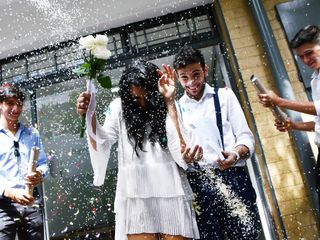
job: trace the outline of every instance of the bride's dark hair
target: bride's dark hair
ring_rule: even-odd
[[[133,143],[136,154],[138,155],[138,148],[143,152],[143,142],[148,138],[152,143],[159,142],[162,148],[167,148],[166,125],[166,117],[167,109],[163,98],[158,89],[158,80],[160,76],[157,71],[158,67],[152,63],[139,59],[131,63],[129,67],[123,72],[119,85],[119,94],[122,102],[123,114],[129,138]],[[135,102],[131,93],[131,87],[133,85],[145,90],[146,92],[145,98],[146,106],[144,109]],[[147,131],[148,123],[151,128],[151,131]]]

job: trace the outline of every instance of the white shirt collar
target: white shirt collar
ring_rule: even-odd
[[[18,127],[17,131],[21,129],[22,130],[27,127],[25,126],[20,122],[18,122],[19,124],[19,129]],[[7,132],[7,131],[0,123],[0,131],[2,131]]]
[[[193,102],[201,102],[207,95],[211,95],[215,94],[214,89],[215,88],[213,88],[207,83],[205,83],[204,91],[202,97],[198,100],[200,101],[197,101],[192,98],[191,98],[187,95],[186,90],[180,100],[182,102],[180,103]]]
[[[311,77],[313,78],[311,79],[320,78],[320,70],[315,70],[312,75]]]

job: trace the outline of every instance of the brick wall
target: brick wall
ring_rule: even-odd
[[[272,180],[289,239],[316,239],[318,230],[316,218],[311,209],[311,203],[306,186],[303,181],[303,176],[292,143],[288,134],[279,132],[274,127],[274,119],[270,111],[264,108],[259,104],[255,89],[252,86],[249,79],[253,73],[261,79],[267,88],[276,91],[275,84],[268,66],[268,62],[266,58],[260,37],[247,0],[220,0],[222,11],[236,56],[249,98],[252,109]],[[300,100],[308,100],[302,84],[298,79],[295,65],[283,31],[279,23],[276,18],[274,8],[275,4],[286,1],[274,0],[264,0],[263,3],[273,31],[280,49],[282,58],[289,76],[296,98]]]

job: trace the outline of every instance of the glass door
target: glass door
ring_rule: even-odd
[[[93,173],[90,162],[86,138],[80,139],[79,134],[80,118],[76,111],[75,105],[78,95],[85,90],[85,79],[73,79],[73,80],[44,87],[37,90],[37,94],[38,126],[45,150],[48,155],[49,167],[49,174],[44,183],[44,189],[48,234],[50,238],[58,238],[68,235],[72,235],[74,231],[79,235],[90,235],[113,236],[114,226],[114,217],[113,208],[116,180],[117,166],[116,161],[117,155],[116,146],[114,146],[109,163],[105,184],[101,188],[92,187]],[[112,90],[99,89],[97,96],[97,113],[99,121],[103,121],[103,113],[105,108],[118,94]],[[110,72],[112,79],[118,79],[122,72],[123,68],[118,68]]]

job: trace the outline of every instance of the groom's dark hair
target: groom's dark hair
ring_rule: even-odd
[[[181,47],[178,52],[175,56],[174,58],[173,65],[174,69],[178,69],[183,68],[190,64],[196,63],[200,63],[202,69],[205,69],[205,60],[203,55],[200,50],[192,48],[191,46],[186,45],[182,47]]]

